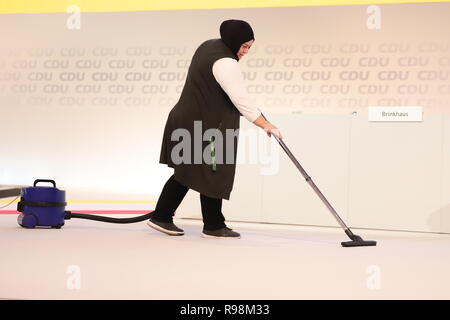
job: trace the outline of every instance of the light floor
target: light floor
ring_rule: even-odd
[[[72,219],[61,229],[23,229],[16,224],[17,215],[1,215],[0,223],[0,298],[7,299],[165,299],[222,300],[243,299],[260,300],[264,299],[287,300],[312,299],[450,299],[450,235],[352,229],[354,233],[368,240],[378,240],[377,247],[342,248],[339,242],[348,240],[342,229],[228,222],[229,226],[241,233],[242,239],[205,239],[200,236],[202,225],[200,221],[183,219],[175,220],[176,224],[185,230],[185,236],[171,237],[149,228],[145,222],[123,225]]]

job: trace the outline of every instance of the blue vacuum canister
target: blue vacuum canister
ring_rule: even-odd
[[[45,227],[52,228],[60,228],[64,225],[65,215],[65,207],[67,203],[65,201],[65,191],[56,188],[56,184],[54,180],[38,179],[34,181],[33,187],[22,188],[21,199],[18,204],[17,211],[22,212],[18,217],[18,224],[25,228]],[[41,182],[49,182],[53,184],[53,187],[37,186],[36,185]]]
[[[64,225],[64,221],[74,218],[100,221],[104,222],[125,224],[128,223],[134,223],[150,219],[152,212],[139,216],[127,218],[117,218],[88,214],[77,213],[69,211],[64,211],[67,204],[65,200],[65,191],[57,189],[55,181],[47,179],[38,179],[34,181],[33,187],[23,188],[21,192],[21,198],[16,210],[22,213],[18,216],[18,224],[25,228],[45,227],[50,228],[60,228]],[[53,184],[53,187],[35,186],[40,182],[49,182]]]

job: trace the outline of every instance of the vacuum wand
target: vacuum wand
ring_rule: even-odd
[[[347,235],[352,241],[340,242],[343,247],[371,246],[376,246],[376,241],[368,240],[363,240],[360,236],[353,234],[349,227],[345,223],[340,217],[336,211],[319,189],[315,184],[311,178],[303,168],[289,149],[282,139],[281,139],[276,135],[272,133],[272,134],[294,164],[301,173],[305,179],[319,197],[335,218],[339,224],[344,230]],[[269,122],[265,116],[261,113],[264,119]]]

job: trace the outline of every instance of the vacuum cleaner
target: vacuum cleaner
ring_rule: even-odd
[[[140,216],[129,218],[115,218],[88,214],[74,213],[70,211],[64,211],[67,204],[65,200],[65,191],[57,189],[55,181],[47,179],[38,179],[34,181],[33,187],[23,188],[21,194],[21,198],[16,209],[21,213],[18,217],[18,221],[19,225],[25,228],[46,227],[60,229],[64,224],[65,220],[76,218],[100,221],[114,223],[134,223],[147,220],[151,217],[151,212]],[[339,216],[338,214],[297,160],[283,141],[273,134],[272,134],[306,180],[333,215],[351,241],[340,242],[343,247],[375,246],[377,241],[367,240],[363,240],[360,236],[353,234],[350,229]],[[53,187],[36,186],[42,182],[48,182],[53,184]],[[266,117],[261,113],[264,118],[267,121]]]
[[[22,213],[18,217],[18,224],[25,228],[45,227],[58,229],[62,227],[65,221],[74,218],[93,220],[114,223],[134,223],[150,219],[151,212],[140,216],[129,218],[115,218],[89,214],[73,213],[70,211],[64,211],[67,204],[65,200],[65,191],[58,189],[54,180],[46,179],[38,179],[34,181],[33,187],[22,188],[21,197],[16,210]],[[53,187],[43,186],[36,186],[42,182],[52,183]]]

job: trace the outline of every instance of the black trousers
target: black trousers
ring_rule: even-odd
[[[173,217],[174,213],[181,203],[189,189],[175,180],[174,175],[172,175],[165,184],[157,203],[156,208],[152,215],[152,219],[162,222],[173,222]],[[211,198],[200,194],[201,208],[204,226],[204,229],[209,230],[216,230],[225,227],[225,219],[221,211],[222,209],[222,199]]]

